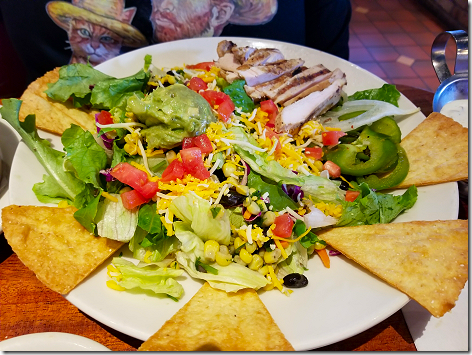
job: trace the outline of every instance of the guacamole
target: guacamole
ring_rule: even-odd
[[[148,148],[163,148],[170,149],[180,144],[185,137],[191,137],[203,134],[210,122],[217,121],[208,102],[200,95],[192,90],[181,84],[176,84],[163,88],[158,88],[144,98],[133,96],[128,99],[126,110],[135,114],[139,121],[145,124],[148,128],[142,130],[140,135],[144,136],[147,142]]]

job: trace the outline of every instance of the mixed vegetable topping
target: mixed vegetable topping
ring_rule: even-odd
[[[138,265],[122,257],[115,257],[108,269],[111,287],[120,291],[137,287],[179,299],[184,290],[177,280],[184,269],[191,277],[209,281],[212,286],[229,292],[248,287],[267,290],[275,288],[288,295],[291,288],[304,287],[309,282],[303,275],[311,255],[318,255],[326,268],[331,264],[325,242],[315,234],[322,228],[387,223],[414,204],[417,196],[415,186],[398,196],[377,192],[397,186],[408,174],[408,158],[400,146],[401,134],[393,115],[413,113],[397,109],[399,94],[392,84],[348,96],[343,94],[335,106],[316,119],[310,119],[295,129],[285,132],[276,132],[276,121],[287,107],[268,99],[255,100],[248,95],[245,79],[228,81],[220,75],[221,68],[210,62],[172,68],[156,69],[147,55],[144,69],[132,76],[121,79],[110,77],[87,65],[73,64],[60,69],[60,79],[47,90],[48,97],[60,101],[71,100],[76,107],[87,106],[102,110],[96,116],[97,132],[88,132],[77,126],[67,129],[62,136],[63,152],[52,149],[47,141],[37,135],[34,116],[28,116],[23,123],[17,119],[21,100],[3,100],[2,116],[17,130],[47,171],[43,182],[35,184],[33,189],[40,202],[76,206],[75,218],[91,233],[127,243]]]

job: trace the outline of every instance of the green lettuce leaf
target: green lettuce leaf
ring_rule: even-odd
[[[228,95],[229,95],[236,107],[240,107],[243,112],[252,112],[255,107],[253,100],[248,96],[244,88],[245,82],[244,80],[236,80],[222,90]]]
[[[120,286],[127,289],[132,289],[139,288],[143,290],[150,290],[157,294],[166,294],[177,299],[181,297],[184,291],[182,285],[178,283],[175,279],[183,274],[183,270],[170,268],[162,268],[155,265],[136,266],[131,262],[119,257],[114,257],[112,260],[113,265],[118,269],[121,274],[121,279],[116,283]]]
[[[71,127],[65,130],[61,138],[62,143],[66,152],[65,160],[72,165],[78,178],[79,178],[86,183],[90,183],[99,189],[101,186],[99,179],[100,171],[106,168],[107,164],[107,155],[105,151],[96,141],[90,132],[84,130],[79,126],[72,124]]]
[[[395,85],[389,84],[384,84],[381,88],[371,89],[356,92],[348,97],[348,101],[361,100],[377,100],[387,102],[392,104],[398,107],[398,101],[401,95],[399,91],[397,90]]]
[[[63,199],[74,203],[76,196],[86,188],[86,184],[71,173],[64,170],[63,165],[64,153],[53,149],[48,141],[39,137],[36,127],[34,115],[28,115],[23,122],[19,122],[19,112],[22,101],[15,99],[4,99],[2,103],[4,105],[0,109],[1,116],[17,131],[22,138],[24,142],[33,153],[49,175],[49,178],[40,186],[36,186],[35,190],[41,198]]]
[[[365,182],[359,185],[361,193],[361,197],[352,202],[346,201],[343,202],[343,213],[335,227],[363,225],[368,225],[382,223],[389,223],[394,219],[402,212],[412,207],[415,203],[417,199],[417,188],[414,186],[409,187],[402,195],[395,196],[391,194],[386,194],[375,192],[369,188]]]
[[[101,81],[113,78],[95,69],[89,64],[76,63],[61,67],[59,71],[59,77],[58,81],[52,84],[49,84],[49,88],[45,91],[48,96],[49,97],[57,101],[66,102],[71,96],[74,100],[74,106],[79,107],[90,103],[91,93],[93,87]]]
[[[149,80],[149,74],[142,69],[137,73],[126,78],[118,79],[107,75],[95,69],[91,66],[87,64],[76,63],[60,67],[58,81],[50,85],[46,92],[49,97],[57,101],[64,102],[72,98],[75,107],[81,107],[85,105],[90,105],[95,108],[102,109],[108,109],[125,106],[127,99],[135,93],[140,93]]]
[[[261,176],[256,173],[251,171],[248,176],[248,180],[247,184],[249,188],[253,188],[257,191],[262,195],[267,192],[269,194],[270,204],[276,210],[281,210],[286,207],[290,207],[292,209],[297,209],[298,205],[285,193],[279,185],[272,183],[268,183],[262,180]]]

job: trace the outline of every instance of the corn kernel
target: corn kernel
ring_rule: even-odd
[[[215,261],[216,252],[220,251],[219,250],[219,243],[214,240],[207,240],[204,245],[204,254],[205,258],[211,261]]]
[[[314,244],[314,248],[317,250],[320,250],[326,248],[326,246],[324,244],[317,242]]]
[[[230,254],[229,251],[228,247],[225,245],[220,245],[219,249],[219,253],[220,252],[224,254]]]
[[[265,276],[266,275],[269,273],[269,270],[267,265],[266,265],[262,266],[262,267],[258,269],[258,272]]]
[[[229,177],[236,172],[237,168],[235,164],[231,162],[227,162],[223,165],[222,169],[223,173],[226,177]]]
[[[248,264],[249,269],[253,270],[257,270],[261,268],[263,264],[263,259],[257,254],[256,254],[252,256],[252,261]]]
[[[256,215],[260,213],[262,211],[256,202],[252,202],[247,208],[247,212],[248,210],[252,215]]]
[[[237,185],[236,188],[236,192],[241,193],[239,194],[246,195],[246,197],[249,193],[249,188],[247,186],[243,185]]]
[[[216,263],[221,266],[225,266],[229,265],[232,261],[232,256],[229,254],[223,253],[219,251],[217,251],[215,257]]]
[[[282,254],[280,249],[277,248],[269,252],[265,252],[264,257],[264,262],[267,264],[271,264],[277,262],[281,255]]]
[[[318,160],[314,162],[314,166],[320,171],[324,170],[323,169],[323,163],[320,161]]]
[[[174,161],[177,157],[176,153],[172,150],[168,150],[170,151],[166,152],[166,159],[169,164],[173,162],[171,161]]]
[[[241,249],[239,255],[242,260],[247,264],[251,263],[251,262],[253,259],[253,257],[245,248]]]
[[[237,249],[242,245],[245,243],[240,237],[236,237],[234,241],[234,248]]]
[[[246,243],[245,247],[247,251],[251,254],[255,252],[254,251],[257,249],[257,245],[254,241],[253,243]]]

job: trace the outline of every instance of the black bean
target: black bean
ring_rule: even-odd
[[[339,188],[343,190],[347,190],[346,191],[349,189],[349,185],[346,181],[342,180],[340,185]]]
[[[284,281],[283,285],[289,288],[299,288],[307,286],[308,282],[308,279],[304,275],[297,273],[287,274],[283,279]]]

